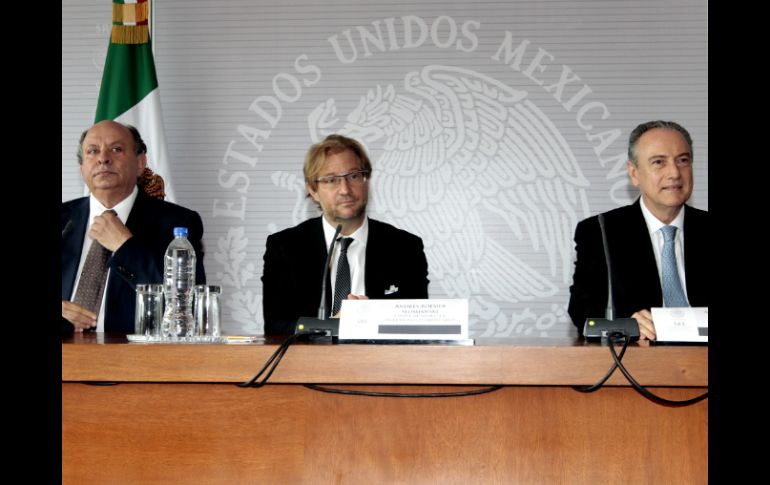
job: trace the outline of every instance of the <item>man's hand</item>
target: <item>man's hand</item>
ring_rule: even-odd
[[[86,329],[95,328],[97,323],[97,315],[94,313],[70,301],[62,300],[62,317],[64,318],[74,325],[75,332],[81,332]]]
[[[367,300],[370,299],[366,296],[358,296],[351,293],[349,293],[346,299],[355,300]],[[333,318],[339,318],[341,314],[341,311],[336,314],[330,317]]]
[[[649,310],[644,309],[634,313],[631,317],[637,320],[640,333],[640,340],[646,340],[644,339],[655,340],[656,338],[655,328],[652,320],[652,316]]]
[[[126,241],[132,237],[132,233],[120,220],[114,213],[106,212],[101,215],[95,216],[89,231],[89,236],[100,243],[104,247],[113,252],[114,252]]]

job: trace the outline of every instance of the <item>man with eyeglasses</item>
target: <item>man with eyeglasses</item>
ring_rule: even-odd
[[[340,299],[381,298],[416,299],[428,297],[427,263],[421,238],[393,226],[367,217],[366,210],[372,166],[364,148],[355,140],[334,133],[311,147],[306,156],[303,170],[308,196],[313,198],[322,211],[322,215],[267,237],[263,274],[263,309],[265,334],[291,334],[300,316],[316,316],[321,298],[323,273],[329,247],[338,225],[342,226],[330,262],[326,299],[327,317],[338,314]]]

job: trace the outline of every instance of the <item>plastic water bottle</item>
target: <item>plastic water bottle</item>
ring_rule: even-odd
[[[164,288],[165,308],[162,327],[164,336],[193,336],[194,324],[192,310],[193,289],[195,284],[196,256],[194,248],[187,238],[188,230],[185,226],[173,228],[174,238],[169,245],[165,254],[164,263]]]

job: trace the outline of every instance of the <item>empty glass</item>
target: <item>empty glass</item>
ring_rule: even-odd
[[[160,331],[163,317],[164,307],[164,300],[163,285],[159,284],[137,284],[136,289],[135,322],[135,328],[134,333],[138,335],[160,335]]]
[[[202,335],[220,337],[220,318],[221,314],[220,309],[219,297],[221,293],[221,287],[213,285],[196,285],[194,293],[194,318],[195,324],[194,335],[204,336]]]

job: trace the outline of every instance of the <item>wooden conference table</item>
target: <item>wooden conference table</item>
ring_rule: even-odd
[[[298,344],[291,347],[264,388],[240,388],[233,384],[249,380],[262,366],[282,340],[268,338],[264,343],[248,345],[172,345],[127,343],[126,337],[91,333],[62,340],[62,483],[295,483],[318,484],[440,483],[445,484],[506,483],[708,483],[708,400],[678,408],[660,406],[640,396],[617,370],[604,388],[585,395],[570,386],[593,384],[605,374],[612,362],[608,348],[574,339],[494,340],[477,339],[475,346]],[[661,396],[683,400],[703,393],[708,385],[708,347],[698,346],[653,346],[632,343],[622,361],[637,380]],[[474,389],[489,385],[506,385],[498,391],[472,396],[432,398],[367,397],[324,393],[303,387],[304,383],[325,384],[340,388],[389,392],[448,392]],[[117,385],[93,385],[100,381]]]

